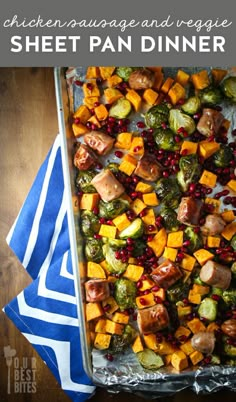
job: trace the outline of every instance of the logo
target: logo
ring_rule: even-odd
[[[4,356],[6,360],[7,370],[8,368],[7,383],[7,393],[9,394],[13,393],[17,394],[22,393],[36,393],[36,383],[35,379],[36,371],[36,358],[32,357],[23,357],[21,358],[17,357],[17,353],[15,349],[11,348],[9,345],[4,347]]]

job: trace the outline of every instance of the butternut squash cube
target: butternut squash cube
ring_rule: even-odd
[[[196,294],[191,288],[188,295],[188,299],[190,303],[195,304],[200,304],[201,302],[201,296],[200,294]]]
[[[108,78],[112,76],[113,72],[115,71],[115,67],[111,66],[108,66],[102,67],[100,65],[99,69],[101,77],[103,80],[107,80]]]
[[[162,255],[167,243],[167,234],[165,229],[163,228],[160,229],[160,230],[154,237],[150,242],[147,242],[148,246],[151,247],[157,257],[159,257]]]
[[[236,180],[232,180],[234,179],[230,180],[227,184],[227,185],[232,191],[236,192]]]
[[[142,266],[135,265],[133,264],[129,264],[126,270],[123,275],[125,277],[135,282],[137,282],[139,280],[143,273],[144,269]]]
[[[184,252],[184,257],[181,261],[180,265],[183,269],[188,271],[192,271],[195,265],[196,261],[196,259],[190,255],[189,255],[185,253]]]
[[[155,334],[150,334],[146,335],[143,335],[143,337],[146,347],[152,350],[156,351],[158,348],[158,344],[157,339]]]
[[[84,97],[83,99],[83,103],[90,109],[94,109],[94,104],[98,102],[99,102],[99,97],[97,96],[87,96],[89,97]]]
[[[108,117],[108,113],[109,114],[107,109],[105,105],[104,104],[100,104],[100,105],[95,107],[94,110],[96,116],[99,121],[104,121]]]
[[[108,349],[110,344],[111,339],[111,335],[107,334],[98,333],[96,336],[94,343],[94,347],[97,349],[102,350]]]
[[[211,248],[218,248],[220,245],[221,240],[220,237],[212,236],[208,236],[207,239],[207,246]]]
[[[151,289],[153,286],[154,288],[155,282],[149,278],[146,279],[142,281],[142,286],[140,288],[141,291],[143,291]]]
[[[131,203],[131,206],[130,206],[133,211],[136,215],[139,215],[141,211],[142,212],[146,207],[146,205],[141,199],[137,198]]]
[[[132,349],[134,353],[136,353],[140,352],[144,350],[141,338],[140,336],[137,336],[132,346]]]
[[[132,133],[126,132],[122,132],[124,133],[119,133],[116,138],[116,141],[114,145],[115,148],[124,149],[129,150],[131,146],[132,138]]]
[[[92,319],[98,318],[103,315],[103,309],[100,303],[94,303],[91,302],[86,304],[86,320],[89,321],[94,320]]]
[[[95,66],[90,66],[87,68],[86,75],[86,79],[95,79],[100,77],[100,75],[99,68]]]
[[[113,219],[113,222],[116,227],[119,231],[121,231],[128,227],[130,224],[130,222],[128,218],[127,217],[126,213],[124,213],[120,215]]]
[[[143,222],[147,225],[155,225],[155,214],[153,209],[151,208],[149,209],[148,209],[145,215],[141,218]]]
[[[202,249],[200,249],[195,252],[194,251],[194,256],[197,260],[201,266],[205,264],[208,260],[210,260],[214,258],[214,254],[210,253],[208,250]]]
[[[210,291],[210,287],[208,286],[196,284],[193,284],[192,292],[196,294],[205,295],[209,293]]]
[[[221,234],[225,239],[229,241],[234,236],[236,232],[236,222],[232,222],[227,225],[226,225]]]
[[[197,333],[201,331],[205,331],[206,329],[206,328],[202,322],[201,322],[199,318],[196,318],[192,319],[193,320],[187,322],[187,325],[192,332],[193,334]]]
[[[204,355],[200,352],[199,351],[196,351],[192,352],[189,356],[189,357],[193,365],[197,365],[198,363],[204,359]]]
[[[129,315],[124,313],[118,312],[116,312],[112,318],[112,322],[113,321],[120,324],[126,324],[124,325],[128,324],[129,320]]]
[[[178,371],[181,371],[187,368],[188,366],[188,360],[186,354],[181,350],[179,350],[174,353],[173,354],[171,359],[171,363],[174,368]]]
[[[205,88],[209,86],[210,85],[210,81],[208,75],[208,71],[206,70],[202,70],[196,73],[191,75],[191,79],[195,88],[195,89],[200,90]]]
[[[180,345],[180,349],[188,356],[195,351],[194,350],[194,349],[191,344],[191,339],[190,339],[184,343]]]
[[[229,211],[225,211],[221,213],[221,215],[225,222],[229,223],[235,220],[235,216],[233,210],[227,210]]]
[[[141,309],[148,307],[150,307],[156,304],[154,297],[152,293],[149,293],[149,294],[141,296],[136,297],[136,303],[138,308]],[[142,301],[143,303],[140,302]]]
[[[208,187],[214,188],[216,186],[217,176],[211,172],[206,170],[204,170],[199,181],[199,183]]]
[[[73,119],[78,118],[80,119],[80,123],[85,124],[91,116],[91,112],[90,111],[86,105],[80,105],[76,110],[74,114],[73,115]]]
[[[169,247],[165,247],[163,255],[164,258],[165,256],[165,258],[170,260],[174,262],[176,259],[178,251],[177,249]]]
[[[151,70],[154,71],[154,83],[152,88],[159,91],[163,83],[164,75],[162,71],[162,67],[156,67],[155,66],[156,70]],[[158,99],[159,101],[159,98]]]
[[[90,261],[88,261],[87,266],[87,276],[90,278],[94,278],[105,279],[106,277],[106,275],[104,269],[102,268],[100,264]]]
[[[116,237],[116,233],[117,229],[115,226],[110,225],[102,224],[99,231],[99,235],[103,237],[107,237],[113,239],[117,238]]]
[[[220,144],[216,142],[212,141],[202,141],[199,143],[199,147],[198,149],[199,155],[205,159],[209,158],[211,156],[217,151],[219,150],[220,146]]]
[[[122,78],[115,74],[111,76],[112,77],[107,78],[107,83],[108,87],[115,87],[123,81]]]
[[[111,334],[122,335],[124,328],[125,327],[121,324],[115,322],[108,319],[106,319],[106,332]]]
[[[90,210],[91,212],[96,206],[97,208],[100,198],[100,197],[98,193],[83,193],[80,200],[80,209]]]
[[[142,137],[133,137],[131,144],[129,153],[132,155],[137,156],[143,156],[144,152],[144,142]]]
[[[190,75],[188,74],[184,71],[180,69],[177,72],[176,77],[177,78],[175,78],[177,82],[183,86],[186,86],[187,85],[190,78]]]
[[[102,307],[108,306],[108,305],[110,306],[109,309],[106,310],[106,313],[110,315],[111,314],[112,314],[119,309],[119,307],[117,303],[116,302],[116,301],[113,296],[108,297],[106,300],[105,299],[102,303]]]
[[[212,323],[208,324],[206,331],[209,332],[211,332],[218,331],[220,327],[214,322],[210,322]]]
[[[111,104],[115,102],[119,99],[123,97],[123,95],[118,89],[114,88],[108,88],[104,90],[104,94],[106,103]]]
[[[152,292],[155,297],[159,297],[162,301],[165,301],[166,297],[166,294],[165,289],[161,288],[159,290],[155,291],[152,290]]]
[[[171,88],[168,93],[168,95],[170,98],[172,104],[175,105],[180,101],[180,100],[185,98],[186,94],[185,88],[177,82],[171,87]]]
[[[98,320],[95,327],[95,332],[98,333],[106,333],[106,319],[104,318],[102,318]]]
[[[227,75],[228,71],[223,69],[212,69],[211,72],[212,77],[215,85],[218,85],[223,79],[226,75]]]
[[[171,343],[164,340],[158,344],[158,350],[157,348],[158,354],[163,355],[168,355],[174,353],[177,349],[176,347],[171,344]]]
[[[99,121],[96,116],[97,115],[95,115],[91,116],[88,120],[88,122],[89,122],[94,125],[97,127],[95,128],[101,128],[101,125]]]
[[[99,97],[100,95],[100,91],[96,83],[96,80],[90,80],[87,84],[87,82],[83,84],[83,87],[84,97]]]
[[[73,123],[72,125],[72,129],[75,137],[77,137],[85,134],[89,132],[89,129],[84,124],[80,123]]]
[[[153,190],[153,186],[149,184],[139,181],[136,186],[135,191],[140,192],[144,194],[149,193]]]
[[[150,88],[149,88],[145,90],[143,94],[143,98],[144,100],[147,104],[152,106],[155,105],[156,102],[159,95],[157,92]]]
[[[137,160],[132,156],[128,154],[122,158],[122,161],[118,169],[129,176],[133,173],[135,169],[137,164]]]
[[[149,193],[143,194],[143,200],[146,205],[151,206],[158,206],[159,204],[159,202],[157,196],[155,192],[151,192],[153,193]]]
[[[192,307],[190,306],[177,306],[177,312],[178,316],[180,319],[186,316],[187,315],[189,315],[192,311]]]
[[[165,93],[166,94],[168,93],[170,89],[174,82],[174,79],[170,77],[168,77],[163,84],[161,88],[161,92]]]
[[[168,234],[167,243],[167,247],[179,248],[183,246],[183,231],[175,231],[177,232],[172,232]]]
[[[175,334],[174,334],[177,339],[183,336],[188,337],[190,336],[191,332],[189,329],[183,326],[179,326],[175,332]]]
[[[137,113],[140,110],[142,102],[142,100],[140,96],[135,90],[131,89],[127,89],[126,99],[128,99],[134,108]]]
[[[181,148],[180,154],[181,153],[182,155],[183,151],[185,155],[194,154],[196,154],[198,147],[198,143],[196,143],[189,141],[183,141]]]

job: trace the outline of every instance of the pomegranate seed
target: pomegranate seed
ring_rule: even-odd
[[[143,294],[146,295],[150,293],[151,292],[150,289],[148,289],[144,291]]]
[[[210,356],[206,356],[203,361],[204,361],[205,364],[210,364],[212,359],[212,357]]]
[[[176,132],[180,134],[185,132],[185,131],[184,127],[180,127],[176,130],[178,131]]]
[[[187,240],[183,242],[183,246],[186,247],[190,245],[191,244],[190,240]]]
[[[94,105],[94,107],[96,107],[100,106],[100,102],[95,102]]]
[[[106,359],[111,362],[115,359],[114,358],[112,354],[109,353],[105,355]]]
[[[142,287],[143,284],[141,280],[139,280],[136,284],[136,286],[138,289]]]
[[[106,312],[110,310],[111,306],[112,305],[108,304],[103,307],[104,312]]]
[[[87,85],[87,89],[90,91],[92,91],[93,87],[92,83],[88,83]]]
[[[192,192],[194,192],[196,188],[196,184],[195,183],[191,183],[189,187],[189,191]]]
[[[80,122],[80,118],[75,118],[74,121],[75,124],[79,124]]]
[[[200,226],[204,225],[205,221],[205,218],[201,218],[199,221]]]
[[[212,294],[211,297],[213,300],[218,301],[220,300],[220,296],[216,294]]]
[[[193,116],[194,120],[199,120],[201,116],[201,114],[199,113],[195,113]]]
[[[184,304],[187,305],[189,304],[189,300],[186,298],[184,298],[183,301]]]
[[[92,211],[95,215],[98,215],[99,211],[98,207],[94,207]]]
[[[139,121],[138,123],[137,121],[137,127],[141,129],[145,128],[145,123],[143,121]]]
[[[130,195],[131,198],[134,199],[132,198],[137,198],[138,194],[137,192],[132,192]]]
[[[179,259],[180,257],[181,261],[184,257],[184,254],[180,252],[179,252],[177,256],[178,256]]]
[[[166,170],[164,170],[162,174],[164,178],[168,178],[169,176],[169,172]]]
[[[227,205],[230,204],[231,204],[232,201],[232,197],[228,196],[224,198],[223,203]]]
[[[144,298],[140,298],[139,300],[141,305],[146,305],[146,300]]]
[[[152,287],[152,291],[155,292],[159,291],[160,289],[161,288],[157,285],[155,285]]]
[[[106,224],[107,223],[109,225],[113,225],[113,221],[111,220],[107,220]]]
[[[187,340],[187,336],[185,335],[181,335],[178,339],[178,341],[183,342],[185,342]]]
[[[140,146],[136,146],[135,148],[134,146],[133,152],[135,152],[135,153],[141,150],[143,148]]]
[[[90,129],[91,129],[91,124],[92,126],[91,122],[87,122],[86,125],[87,128]]]
[[[122,158],[123,156],[123,152],[119,151],[115,151],[115,153],[114,153],[117,158]]]
[[[165,131],[167,128],[167,124],[164,122],[163,123],[162,121],[161,126]]]
[[[194,233],[199,233],[200,231],[200,227],[196,227],[192,230],[194,230]]]
[[[179,105],[183,105],[185,103],[185,99],[181,98],[182,99],[179,99],[177,104]]]
[[[76,85],[81,87],[82,85],[83,87],[83,82],[80,80],[75,80],[75,83]]]
[[[215,140],[215,136],[213,135],[212,135],[208,137],[207,141],[210,142],[214,141]]]
[[[182,156],[184,156],[188,155],[188,150],[186,149],[184,149],[181,153]]]
[[[155,226],[153,225],[148,225],[148,228],[147,228],[149,232],[151,232],[155,230]]]
[[[102,236],[98,234],[94,234],[94,239],[101,239],[102,237]]]
[[[147,210],[145,208],[144,210],[140,212],[139,216],[142,218],[143,217],[147,214]]]
[[[163,302],[163,301],[159,296],[155,296],[154,298],[155,302],[159,304]]]
[[[92,130],[96,130],[98,128],[96,124],[92,123],[91,128]]]

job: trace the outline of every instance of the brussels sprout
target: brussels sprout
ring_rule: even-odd
[[[152,107],[146,112],[144,117],[146,126],[152,128],[157,128],[161,127],[162,123],[166,123],[168,120],[169,112],[169,108],[166,103],[161,103],[163,104],[157,105]]]
[[[106,202],[102,200],[101,199],[98,206],[99,208],[99,216],[108,219],[113,219],[124,212],[129,209],[129,202],[126,200],[121,199],[117,198],[109,202]]]
[[[236,251],[236,235],[234,235],[231,240],[230,244],[234,251]]]
[[[190,241],[190,245],[188,247],[189,252],[193,253],[199,249],[201,249],[203,245],[203,241],[202,237],[200,233],[195,233],[194,229],[191,227],[187,227],[184,232],[184,237],[185,239]],[[199,284],[202,284],[202,280],[201,283]]]
[[[116,281],[114,285],[115,286],[114,293],[114,297],[121,310],[121,311],[126,309],[129,308],[135,307],[136,287],[136,285],[130,280],[126,278],[121,278]]]
[[[149,349],[146,348],[142,351],[137,353],[137,357],[139,361],[139,362],[145,369],[152,370],[156,370],[163,366],[164,366],[164,362],[161,356],[157,354],[153,351]]]
[[[228,339],[227,337],[223,337],[223,350],[224,354],[225,354],[230,357],[234,359],[235,357],[236,359],[236,346],[232,345],[227,343],[227,339]]]
[[[125,67],[121,66],[123,67],[117,67],[116,72],[117,75],[125,81],[128,81],[130,74],[135,70],[137,69],[134,67]]]
[[[136,333],[135,329],[131,326],[132,325],[127,324],[124,329],[124,331],[122,335],[113,335],[111,341],[110,347],[109,348],[111,352],[111,353],[115,354],[118,353],[122,353],[133,341],[135,337]]]
[[[191,96],[193,97],[189,97],[185,103],[181,106],[181,108],[184,112],[188,114],[193,115],[198,112],[201,106],[201,102],[199,98],[196,96]]]
[[[236,288],[230,288],[228,289],[223,291],[222,297],[225,303],[229,306],[236,306]]]
[[[175,178],[162,178],[157,181],[156,187],[155,189],[159,199],[160,199],[164,206],[166,206],[170,208],[175,209],[178,207],[182,194],[180,189],[178,183]]]
[[[132,256],[136,258],[137,257],[143,255],[146,248],[146,243],[143,241],[139,239],[136,239],[133,245],[133,247]]]
[[[167,290],[167,296],[168,300],[172,303],[176,303],[183,300],[183,299],[188,297],[189,290],[189,286],[187,282],[184,283],[182,280],[177,282],[168,289]]]
[[[154,132],[154,138],[156,143],[159,149],[160,148],[169,151],[175,151],[179,149],[181,145],[181,143],[175,141],[175,134],[171,131],[173,130],[160,128]]]
[[[169,115],[169,124],[172,131],[181,135],[181,132],[179,132],[179,129],[184,129],[190,136],[195,131],[196,127],[195,123],[192,117],[182,112],[181,110],[177,109],[171,109]]]
[[[85,248],[85,254],[88,261],[92,261],[98,263],[105,259],[104,258],[104,257],[102,249],[102,241],[99,239],[88,238],[86,239]]]
[[[220,89],[215,87],[214,87],[211,86],[204,89],[199,92],[199,96],[202,104],[209,106],[213,106],[219,104],[222,100],[222,93]]]
[[[120,274],[124,272],[126,269],[128,265],[128,263],[124,263],[120,260],[116,258],[115,254],[115,250],[108,243],[104,245],[103,245],[102,249],[105,257],[106,263],[107,263],[109,272],[116,274]]]
[[[219,150],[213,155],[213,159],[214,163],[217,167],[228,167],[228,166],[230,162],[233,158],[233,153],[231,148],[227,145],[221,145]]]
[[[234,76],[230,76],[223,81],[222,85],[222,89],[225,96],[230,99],[234,102],[236,101],[236,77]]]
[[[211,292],[212,296],[214,294],[219,296],[222,297],[223,291],[223,289],[217,287],[213,287],[211,288]]]
[[[125,239],[129,238],[136,239],[142,236],[144,231],[144,225],[142,219],[138,218],[136,218],[129,226],[120,232],[119,236],[121,239]]]
[[[113,104],[109,111],[109,115],[118,119],[122,119],[128,116],[132,109],[131,104],[129,100],[125,98],[120,98]]]
[[[221,364],[221,361],[219,356],[214,354],[212,354],[211,357],[211,365],[217,365]]]
[[[108,239],[108,243],[110,247],[111,247],[115,250],[117,250],[121,248],[124,248],[126,246],[126,242],[125,240],[113,239]]]
[[[231,271],[233,279],[236,279],[236,262],[234,262],[231,267]]]
[[[105,169],[109,169],[112,173],[118,173],[120,172],[119,167],[120,165],[118,163],[112,162],[108,164],[105,168]]]
[[[216,301],[211,298],[210,298],[207,297],[202,300],[198,309],[198,313],[200,317],[200,318],[204,318],[208,320],[209,321],[215,321],[217,314],[217,301]]]
[[[93,235],[99,231],[100,227],[99,219],[93,212],[86,210],[87,211],[82,211],[81,216],[81,230],[84,235],[88,237],[92,237]]]
[[[84,171],[79,171],[79,172],[76,178],[75,183],[76,187],[80,188],[80,190],[86,193],[95,193],[97,192],[95,188],[91,183],[92,179],[96,176],[97,173],[95,171],[91,170],[88,170]]]
[[[198,181],[200,177],[201,173],[201,166],[198,161],[198,158],[196,154],[189,154],[191,155],[184,156],[180,158],[179,164],[180,170],[177,174],[177,179],[180,186],[183,191],[187,191],[190,183],[194,183]]]
[[[163,219],[164,227],[169,231],[178,231],[179,227],[179,223],[177,219],[177,215],[175,211],[173,209],[166,207],[165,207],[161,209],[160,214],[160,215]]]

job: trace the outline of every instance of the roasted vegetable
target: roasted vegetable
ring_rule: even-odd
[[[109,115],[118,119],[122,119],[128,116],[132,109],[130,101],[124,98],[120,98],[112,105],[109,111]]]
[[[88,237],[92,237],[93,235],[99,231],[100,227],[99,219],[92,211],[84,210],[81,214],[81,229],[83,234]]]
[[[121,260],[116,258],[115,250],[107,243],[108,244],[103,245],[102,249],[107,265],[107,269],[108,269],[110,273],[120,274],[124,272],[126,269],[128,264],[126,262],[122,262]]]
[[[164,362],[161,356],[157,354],[153,351],[149,349],[144,349],[144,350],[138,353],[137,352],[137,357],[139,361],[139,362],[145,369],[152,370],[156,370],[163,366],[164,366]]]
[[[214,87],[210,86],[200,91],[199,92],[199,98],[200,96],[201,103],[207,106],[213,106],[219,104],[222,100],[222,93],[219,87]]]
[[[168,121],[169,111],[170,110],[167,104],[163,103],[162,104],[151,107],[145,114],[144,119],[145,117],[145,123],[147,127],[153,128],[157,128],[161,127],[162,123],[166,123]]]
[[[169,151],[175,151],[179,149],[181,145],[180,142],[176,142],[175,139],[175,135],[171,129],[167,129],[159,128],[154,133],[154,138],[156,143],[159,149],[160,148]]]
[[[99,263],[100,262],[104,259],[104,257],[102,249],[102,241],[99,239],[88,238],[86,239],[85,248],[85,255],[88,261],[91,261]]]
[[[185,113],[192,115],[193,115],[198,112],[201,106],[201,102],[199,98],[200,97],[194,96],[190,97],[186,100],[186,101],[181,107],[181,108],[184,112]]]
[[[95,188],[91,183],[92,179],[96,176],[97,173],[95,171],[91,170],[88,170],[84,171],[79,171],[77,176],[76,179],[75,183],[78,188],[85,193],[96,193],[96,189]]]
[[[118,198],[115,199],[109,202],[104,202],[102,199],[99,203],[99,216],[108,219],[113,219],[127,210],[128,210],[129,206],[129,202],[125,200]]]
[[[162,178],[157,181],[156,188],[155,188],[158,198],[160,199],[164,206],[166,206],[170,208],[175,209],[178,207],[180,199],[182,194],[179,186],[178,183],[175,178]]]
[[[231,267],[232,278],[235,279],[236,279],[236,262],[234,262]]]
[[[110,247],[114,249],[115,250],[117,250],[126,246],[126,241],[124,240],[116,239],[106,238],[105,243],[108,243]]]
[[[142,219],[138,218],[136,218],[127,228],[120,232],[119,236],[121,239],[125,239],[130,238],[135,239],[139,238],[143,235],[144,229],[144,225]]]
[[[192,253],[199,249],[201,249],[203,245],[203,241],[202,237],[200,233],[196,233],[192,227],[187,227],[184,232],[184,237],[185,239],[190,241],[190,243],[188,246],[188,250]]]
[[[189,290],[189,284],[185,282],[185,283],[181,280],[177,282],[166,291],[168,300],[172,303],[176,303],[183,300],[185,298],[187,298]]]
[[[179,225],[180,225],[177,219],[177,215],[175,211],[173,209],[166,207],[162,208],[161,207],[160,214],[161,218],[162,216],[164,227],[169,231],[176,231],[179,229]]]
[[[220,149],[213,155],[213,159],[214,163],[217,167],[225,167],[229,166],[230,161],[233,159],[233,153],[231,148],[227,145],[221,145]]]
[[[128,81],[130,74],[134,71],[135,71],[136,68],[134,67],[127,67],[123,66],[121,67],[117,67],[116,72],[116,74],[120,77],[125,81]]]
[[[234,288],[230,288],[228,289],[223,291],[222,297],[225,303],[229,306],[236,306],[236,289]]]
[[[234,235],[231,240],[230,244],[231,246],[234,250],[235,252],[236,250],[236,235]]]
[[[209,321],[215,321],[217,314],[217,301],[216,301],[211,298],[210,298],[207,297],[202,300],[200,305],[198,309],[198,313],[201,318],[204,318]]]
[[[181,135],[183,131],[187,132],[190,136],[195,131],[196,127],[193,118],[179,110],[180,109],[171,109],[169,113],[169,124],[172,131]]]
[[[228,337],[224,336],[226,337],[223,337],[223,350],[224,354],[234,359],[236,358],[236,346],[228,343],[227,341]]]
[[[111,341],[110,348],[109,348],[112,354],[121,353],[128,347],[130,346],[133,341],[135,337],[136,332],[134,328],[130,325],[128,324],[126,325],[125,326],[124,331],[122,335],[113,335]]]
[[[225,96],[234,102],[236,101],[236,78],[235,76],[231,76],[227,78],[222,82],[222,89]]]
[[[199,180],[201,173],[201,166],[198,161],[198,158],[196,154],[189,154],[191,155],[184,156],[180,158],[179,164],[180,170],[177,174],[177,179],[180,186],[183,191],[187,191],[190,184],[191,183],[195,183]]]
[[[114,297],[121,310],[125,310],[125,309],[134,307],[135,306],[136,286],[132,281],[126,278],[120,278],[122,279],[118,279],[115,283]]]
[[[145,251],[146,246],[145,242],[139,239],[136,239],[133,246],[132,256],[135,257],[135,258],[144,254],[144,249]]]
[[[121,166],[117,163],[113,162],[110,163],[104,168],[110,170],[113,174],[121,172],[119,170],[119,166]]]

